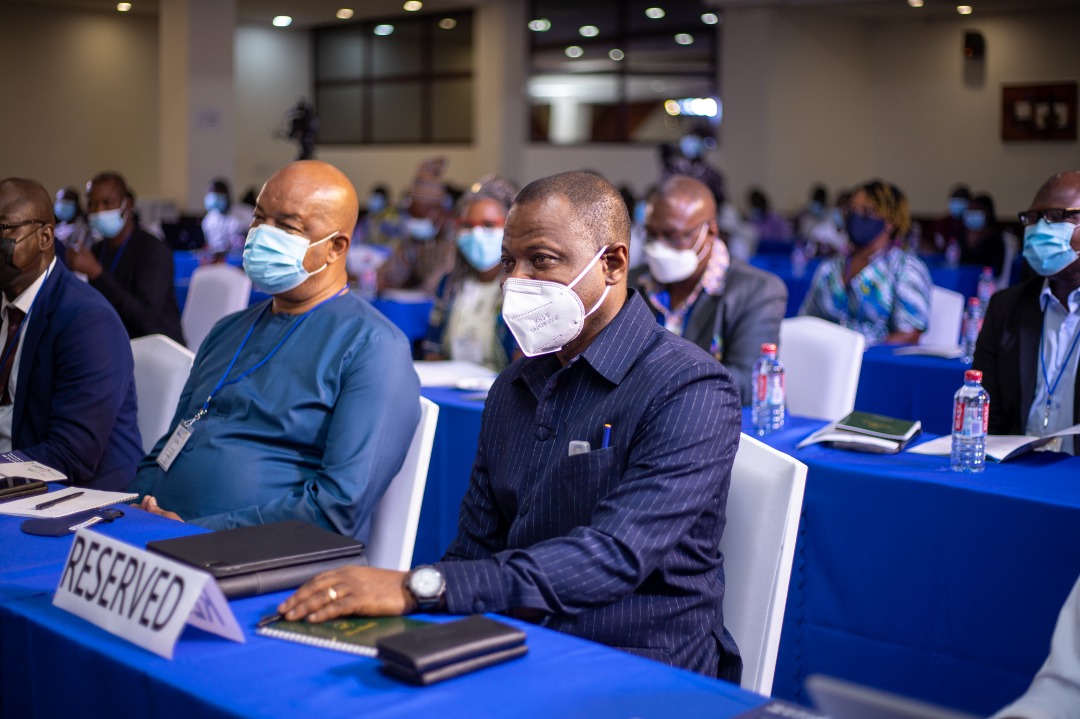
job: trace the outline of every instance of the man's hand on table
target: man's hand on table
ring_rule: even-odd
[[[278,612],[290,621],[321,622],[341,616],[355,615],[366,616],[396,616],[410,613],[417,609],[416,600],[405,586],[405,572],[366,567],[348,566],[323,573],[308,581],[278,607]]]

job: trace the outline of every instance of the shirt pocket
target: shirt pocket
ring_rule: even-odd
[[[559,515],[565,516],[569,528],[586,525],[599,501],[615,487],[621,476],[619,457],[616,447],[608,447],[567,457],[561,460],[554,469],[555,486],[559,488],[556,500]]]

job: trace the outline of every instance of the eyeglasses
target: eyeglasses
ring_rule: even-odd
[[[669,235],[651,232],[647,232],[646,241],[661,241],[675,249],[691,249],[696,247],[704,233],[709,221],[707,219],[703,224],[678,237],[670,237]]]
[[[1077,225],[1077,221],[1069,218],[1073,218],[1080,214],[1080,208],[1052,208],[1043,210],[1031,210],[1018,213],[1019,220],[1022,226],[1028,226],[1036,224],[1040,219],[1044,219],[1049,223],[1059,223],[1067,221]]]
[[[16,239],[9,235],[10,231],[32,224],[44,225],[49,224],[44,221],[36,220],[27,220],[22,222],[7,224],[0,224],[0,238],[7,239],[14,239],[18,242],[33,234],[33,232]]]

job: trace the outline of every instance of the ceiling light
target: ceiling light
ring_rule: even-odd
[[[664,102],[664,106],[665,110],[669,115],[673,116],[677,116],[681,114],[681,109],[678,102],[672,99],[669,99]]]
[[[444,18],[439,21],[438,26],[442,29],[447,30],[454,29],[457,25],[457,21],[452,18]]]
[[[133,4],[126,2],[119,2],[116,7],[117,11],[122,12],[127,12],[131,10]]]
[[[528,25],[529,29],[535,32],[545,32],[551,28],[551,22],[546,19],[536,19],[529,22]]]
[[[701,19],[704,24],[711,25],[716,25],[719,21],[719,17],[714,13],[705,13],[701,15]]]
[[[570,46],[565,49],[565,53],[568,57],[573,58],[580,58],[584,53],[583,49],[578,46]]]
[[[352,18],[354,14],[354,10],[349,8],[342,8],[337,11],[336,16],[339,19],[348,19]]]
[[[378,36],[386,36],[391,35],[394,30],[394,26],[389,24],[382,24],[374,26],[373,33]]]
[[[913,8],[921,8],[924,4],[924,0],[908,0],[909,6]]]
[[[616,48],[609,51],[608,54],[611,60],[618,62],[623,60],[625,56],[624,52],[620,49]]]
[[[423,3],[419,0],[409,0],[403,4],[403,10],[411,12],[419,11],[423,7]]]
[[[645,14],[648,18],[653,19],[658,19],[663,18],[666,14],[664,10],[658,7],[651,7],[645,10]]]
[[[273,18],[272,23],[275,27],[285,27],[289,26],[292,22],[292,17],[284,15],[280,15]]]
[[[958,5],[956,9],[959,14],[964,15],[968,15],[972,14],[973,10],[972,6],[968,5]]]
[[[677,43],[681,45],[688,45],[693,44],[694,40],[693,36],[687,33],[677,33],[674,38]]]
[[[586,25],[579,28],[579,34],[585,37],[589,37],[589,38],[597,36],[599,34],[599,30],[596,26],[590,25]]]

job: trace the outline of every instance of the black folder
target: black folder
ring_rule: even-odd
[[[414,684],[427,685],[524,655],[527,651],[524,632],[511,626],[476,614],[460,620],[437,624],[377,639],[378,656],[383,662],[383,669],[392,676]]]
[[[149,550],[203,570],[214,576],[226,597],[230,599],[264,594],[296,588],[320,572],[346,565],[367,565],[363,543],[304,522],[292,520],[150,542],[146,545]]]

